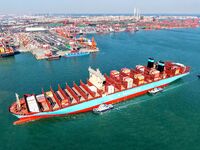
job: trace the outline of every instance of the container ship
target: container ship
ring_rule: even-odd
[[[12,49],[14,48],[8,47],[10,48],[5,48],[0,46],[0,58],[5,57],[14,56],[15,54],[14,50]]]
[[[25,94],[21,99],[16,93],[16,101],[10,106],[9,111],[19,119],[12,124],[20,124],[31,121],[49,117],[71,115],[85,112],[90,111],[102,104],[113,104],[130,99],[131,98],[145,94],[149,91],[155,88],[162,88],[166,86],[170,83],[185,76],[189,74],[191,68],[182,64],[169,61],[165,62],[161,61],[155,62],[153,58],[149,58],[147,65],[138,65],[132,69],[127,68],[123,68],[119,71],[115,70],[110,71],[110,75],[102,74],[99,69],[93,69],[89,66],[89,78],[85,84],[80,79],[80,84],[78,85],[74,82],[71,88],[67,83],[65,88],[61,88],[58,84],[58,90],[54,91],[51,87],[46,93],[43,89],[41,94]]]

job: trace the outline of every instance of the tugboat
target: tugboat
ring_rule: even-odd
[[[155,88],[149,91],[147,92],[151,95],[153,95],[163,91],[163,88]]]
[[[115,107],[111,104],[107,105],[108,104],[101,104],[101,106],[100,104],[98,108],[94,108],[93,111],[94,113],[99,114],[103,113],[104,112],[114,108]]]

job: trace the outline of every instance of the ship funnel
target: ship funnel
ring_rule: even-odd
[[[164,70],[165,64],[163,61],[159,61],[157,66],[157,70],[161,72],[165,71]]]
[[[149,58],[148,61],[147,67],[149,68],[153,68],[154,66],[154,59],[153,58]]]

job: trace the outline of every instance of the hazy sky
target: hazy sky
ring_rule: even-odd
[[[141,12],[144,13],[193,13],[200,14],[200,0],[0,0],[0,12],[1,14],[12,13],[22,14],[23,13],[133,13],[134,7],[136,7],[140,8]]]

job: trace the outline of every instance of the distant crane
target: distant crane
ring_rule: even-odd
[[[134,8],[134,18],[137,20],[141,19],[140,18],[140,10],[138,8]]]

